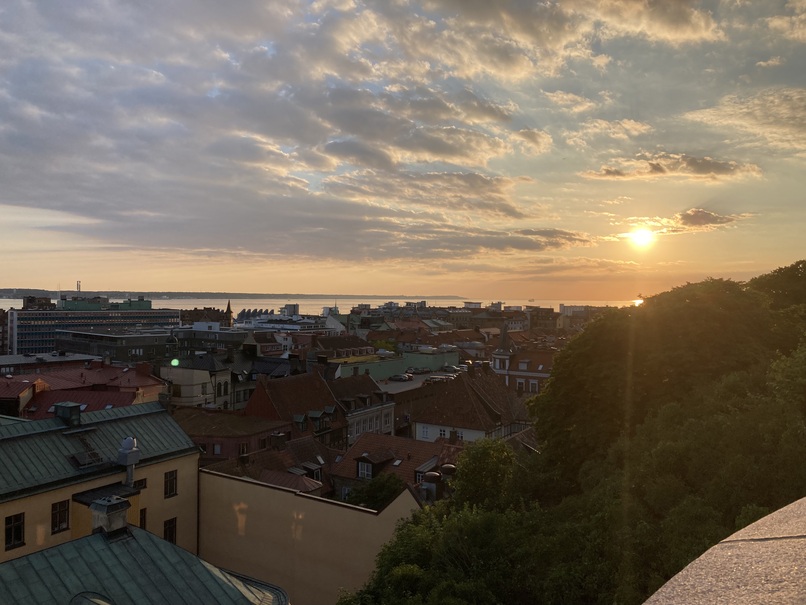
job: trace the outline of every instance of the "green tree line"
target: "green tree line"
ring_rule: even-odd
[[[529,403],[540,445],[538,454],[514,453],[503,442],[481,441],[467,447],[451,485],[452,497],[423,509],[401,524],[378,557],[375,572],[362,590],[343,596],[338,605],[511,604],[638,604],[712,545],[760,517],[806,495],[806,476],[801,466],[806,449],[806,260],[741,283],[717,278],[690,284],[647,298],[640,307],[614,309],[594,321],[557,356],[547,389]]]

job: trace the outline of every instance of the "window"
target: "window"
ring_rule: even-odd
[[[51,533],[55,534],[69,529],[69,500],[64,500],[52,504],[51,515]]]
[[[177,534],[177,521],[176,517],[168,519],[164,522],[163,538],[167,541],[173,544],[176,544]]]
[[[147,525],[147,510],[148,509],[144,508],[139,510],[139,526],[140,528],[145,530]]]
[[[422,425],[421,428],[421,437],[424,439],[428,439],[429,435],[427,434],[429,433],[428,428],[430,428],[426,425]]]
[[[9,550],[23,546],[24,546],[24,512],[5,517],[5,550]]]
[[[221,455],[221,444],[214,444],[213,447],[213,454],[217,456],[220,455]]]
[[[201,386],[201,391],[202,395],[207,395],[208,393],[207,385],[206,383],[202,383]]]
[[[177,471],[175,470],[165,472],[164,477],[164,498],[168,498],[173,497],[177,495]]]
[[[446,436],[446,429],[442,428],[440,428],[439,431],[439,437],[441,438],[445,438]]]
[[[384,429],[388,429],[390,426],[390,420],[391,416],[389,412],[385,412],[383,416],[383,421]]]
[[[136,489],[142,490],[147,488],[147,478],[142,478],[144,479],[140,479],[133,482],[132,486]]]
[[[239,444],[239,455],[246,455],[248,452],[248,443],[244,442],[243,442]]]
[[[263,450],[267,448],[267,439],[265,438],[260,438],[259,441],[259,449]]]
[[[363,479],[372,479],[372,466],[369,462],[364,462],[358,461],[358,478]]]

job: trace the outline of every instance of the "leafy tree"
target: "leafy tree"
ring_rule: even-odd
[[[560,468],[558,482],[547,495],[554,500],[578,488],[577,475],[583,463],[593,457],[603,457],[622,434],[631,434],[650,412],[686,396],[734,371],[756,372],[754,379],[762,382],[765,370],[776,350],[789,351],[796,345],[796,337],[776,331],[774,316],[765,305],[764,296],[729,280],[710,279],[696,284],[689,284],[649,298],[639,307],[614,310],[594,321],[557,356],[546,391],[530,402],[540,440],[545,443],[543,457],[547,468]]]
[[[389,473],[384,473],[372,478],[368,481],[360,483],[349,492],[346,502],[356,505],[375,510],[381,510],[395,499],[406,487],[405,482],[396,475]]]
[[[339,605],[460,603],[639,604],[705,549],[754,520],[806,494],[806,479],[801,462],[806,456],[806,337],[798,344],[806,326],[806,302],[800,293],[802,262],[746,285],[726,280],[711,280],[687,285],[647,299],[642,307],[613,310],[592,323],[558,356],[548,388],[530,403],[541,442],[539,454],[523,458],[500,442],[482,441],[468,447],[459,461],[451,498],[421,511],[402,524],[378,556],[375,574],[361,591],[344,597]]]
[[[806,260],[800,260],[788,266],[778,268],[771,272],[756,277],[747,282],[750,288],[767,294],[771,300],[771,309],[781,309],[801,304],[806,304]]]
[[[450,503],[455,508],[461,508],[466,505],[477,506],[490,510],[505,510],[516,505],[512,498],[514,494],[512,483],[516,476],[515,453],[501,440],[483,439],[470,444],[464,449],[457,462],[457,471],[455,477],[450,481],[451,497]]]

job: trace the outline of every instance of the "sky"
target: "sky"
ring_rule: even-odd
[[[270,292],[360,294],[455,295],[494,300],[523,299],[630,300],[710,277],[744,280],[806,258],[806,0],[564,0],[560,1],[490,0],[352,1],[86,0],[79,3],[24,0],[3,0],[0,11],[0,286],[71,290],[80,279],[83,290]]]

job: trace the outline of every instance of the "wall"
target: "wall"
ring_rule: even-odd
[[[0,563],[91,534],[92,529],[90,509],[82,504],[72,501],[72,495],[126,480],[124,471],[18,499],[0,503],[0,519],[4,521],[7,516],[25,512],[25,545],[11,550],[0,549]],[[130,500],[131,506],[127,514],[128,523],[139,525],[139,509],[147,508],[147,529],[159,537],[163,537],[163,521],[173,517],[177,518],[177,544],[195,554],[197,549],[197,511],[196,496],[198,488],[198,453],[135,468],[134,480],[147,479],[147,488]],[[51,535],[51,505],[64,500],[70,500],[70,529]],[[164,473],[170,470],[178,470],[178,496],[165,500],[164,495]]]
[[[419,505],[408,489],[380,513],[260,483],[252,480],[228,476],[201,469],[200,473],[199,556],[214,565],[283,587],[294,605],[328,605],[336,602],[340,589],[356,590],[364,584],[374,568],[375,557],[383,544],[391,538],[398,520],[409,516]]]

